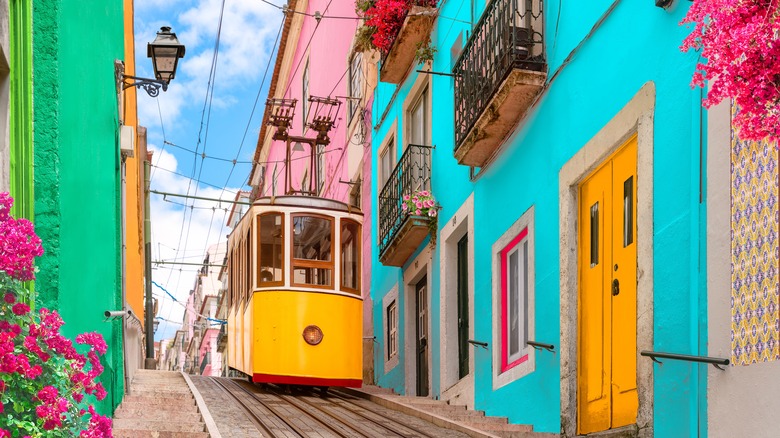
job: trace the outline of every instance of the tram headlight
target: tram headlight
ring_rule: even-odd
[[[323,337],[323,332],[318,326],[314,325],[308,325],[304,330],[302,334],[305,341],[310,345],[318,345],[322,341]]]

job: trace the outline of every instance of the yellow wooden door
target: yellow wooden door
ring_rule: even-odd
[[[578,402],[578,433],[582,434],[611,429],[635,423],[638,406],[636,376],[636,136],[630,140],[580,185],[579,212],[579,249]]]

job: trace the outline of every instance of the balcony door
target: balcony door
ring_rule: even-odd
[[[428,146],[430,141],[429,114],[428,94],[429,92],[427,85],[419,94],[409,109],[407,120],[409,127],[408,131],[409,135],[407,144],[424,146]],[[427,155],[423,154],[414,154],[411,161],[412,183],[411,190],[430,190],[430,176],[426,170],[430,167],[427,164]]]

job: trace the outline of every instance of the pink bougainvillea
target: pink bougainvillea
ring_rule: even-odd
[[[85,347],[77,347],[59,331],[64,322],[57,312],[42,308],[36,313],[31,311],[30,304],[34,299],[22,282],[34,279],[34,258],[44,253],[39,239],[35,234],[32,224],[24,219],[15,220],[9,213],[13,201],[7,193],[0,193],[0,289],[2,296],[0,303],[0,414],[0,437],[74,437],[103,438],[112,436],[110,418],[99,415],[85,399],[85,395],[91,395],[98,400],[103,400],[107,394],[98,378],[104,369],[99,357],[107,352],[107,345],[99,333],[87,333],[76,336],[76,343]]]
[[[698,64],[691,85],[704,87],[706,82],[710,87],[707,98],[704,102],[706,108],[728,99],[733,99],[739,109],[733,122],[741,138],[748,140],[760,140],[765,138],[780,139],[780,62],[780,4],[775,0],[695,0],[682,23],[693,23],[693,32],[684,40],[681,49],[685,51],[692,49],[701,51],[702,61]]]
[[[384,54],[389,52],[400,30],[407,15],[413,6],[436,7],[437,0],[374,0],[365,10],[363,14],[366,26],[373,31],[371,38],[371,44]]]
[[[0,270],[16,280],[26,281],[34,279],[34,270],[33,266],[34,258],[43,255],[43,250],[40,238],[35,234],[33,224],[25,219],[15,219],[10,216],[10,210],[13,204],[13,199],[5,192],[0,194],[0,237]]]

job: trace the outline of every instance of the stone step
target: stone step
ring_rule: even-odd
[[[120,408],[124,410],[139,411],[148,411],[158,412],[162,415],[170,413],[180,412],[184,413],[191,412],[198,412],[198,408],[195,403],[191,403],[184,404],[180,402],[176,403],[156,403],[151,401],[145,402],[129,401],[125,400],[120,405],[118,409]]]
[[[113,428],[121,430],[139,430],[158,431],[181,432],[206,432],[205,424],[200,422],[196,423],[188,423],[166,420],[150,420],[128,419],[113,419]]]
[[[149,403],[153,403],[157,405],[171,404],[186,405],[195,404],[195,400],[191,393],[179,395],[173,395],[166,393],[162,394],[140,395],[132,394],[125,396],[124,401],[130,402]]]
[[[532,432],[533,430],[532,425],[508,424],[503,424],[490,422],[482,423],[478,422],[464,421],[463,423],[471,427],[481,430],[491,432]]]
[[[462,419],[477,418],[485,418],[484,411],[474,411],[462,409],[453,409],[444,407],[434,406],[429,406],[425,408],[421,408],[421,410],[426,412],[447,418],[455,419],[456,418]]]
[[[162,431],[140,430],[118,430],[114,429],[112,432],[114,438],[211,438],[208,432],[178,432]]]
[[[432,399],[423,397],[403,396],[394,396],[389,399],[397,401],[401,403],[413,405],[426,405],[424,406],[432,405],[451,406],[455,407],[458,405],[448,405],[445,401],[437,400]]]
[[[491,433],[502,438],[560,438],[559,434],[550,433],[528,432],[510,432],[492,431]]]
[[[131,386],[131,391],[129,392],[133,395],[161,396],[165,397],[165,394],[169,394],[173,397],[178,397],[183,395],[192,396],[190,389],[186,386],[182,388],[178,387],[172,388],[150,387],[137,387]]]
[[[114,419],[125,419],[148,420],[152,420],[166,417],[169,418],[175,418],[176,421],[192,423],[197,423],[202,421],[202,416],[196,409],[191,411],[185,412],[178,410],[163,411],[157,410],[150,411],[148,408],[137,408],[133,409],[119,407],[114,414]]]
[[[438,414],[434,412],[433,413],[445,418],[449,419],[453,421],[461,422],[465,423],[482,424],[486,424],[507,425],[508,421],[506,417],[495,417],[474,415],[469,413],[450,414],[448,415],[442,414]]]

